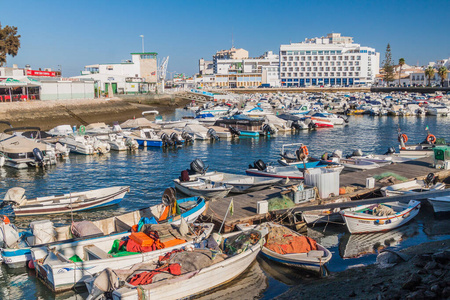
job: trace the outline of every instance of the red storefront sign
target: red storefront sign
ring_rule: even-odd
[[[56,72],[51,71],[47,71],[31,70],[27,70],[27,76],[41,76],[56,77]]]

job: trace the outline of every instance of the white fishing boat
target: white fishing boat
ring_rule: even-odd
[[[195,249],[192,251],[185,251],[174,254],[168,260],[168,264],[177,262],[181,266],[180,271],[178,276],[165,276],[162,278],[154,277],[151,283],[137,286],[127,283],[112,292],[113,299],[137,299],[143,295],[147,299],[182,299],[191,297],[211,290],[231,281],[245,271],[255,260],[261,249],[261,241],[262,233],[256,230],[245,231],[223,235],[225,241],[220,253],[216,254],[212,251],[208,249]],[[158,266],[158,259],[156,258],[152,263],[150,268],[146,267],[142,264],[136,265],[130,269],[114,270],[114,274],[118,274],[119,280],[124,280],[133,275],[139,276],[139,269],[155,270]],[[87,282],[89,293],[93,297],[103,293],[103,291],[92,287],[101,285],[92,279]],[[195,261],[198,263],[182,263],[185,261]],[[204,261],[203,266],[199,266],[201,261]],[[137,279],[134,284],[138,283]]]
[[[73,133],[73,127],[72,129],[71,125],[59,125],[47,131],[47,133],[53,136],[65,136],[69,134]]]
[[[13,224],[0,223],[3,228],[3,235],[0,235],[5,247],[1,249],[2,259],[8,266],[13,268],[22,267],[31,259],[31,248],[37,246],[42,246],[48,244],[68,243],[79,239],[83,239],[88,237],[78,237],[74,238],[71,225],[54,228],[52,222],[46,221],[49,223],[45,230],[32,230],[26,234],[19,234]],[[189,223],[194,222],[201,213],[206,209],[205,200],[200,197],[179,199],[175,202],[181,209],[180,214],[169,215],[164,219],[164,214],[167,209],[176,204],[165,203],[171,205],[160,204],[127,213],[104,219],[91,222],[101,231],[101,235],[110,235],[130,231],[132,226],[138,224],[141,219],[146,218],[150,219],[154,218],[160,223],[180,224],[181,217]]]
[[[104,154],[109,152],[111,148],[109,144],[94,137],[88,135],[70,134],[60,139],[59,138],[59,142],[66,146],[73,153],[88,155],[99,154]]]
[[[411,200],[407,204],[399,202],[391,202],[382,204],[364,205],[351,208],[345,209],[340,212],[344,219],[350,233],[363,233],[383,231],[387,231],[403,225],[410,221],[419,213],[420,205],[421,205],[419,201]]]
[[[254,166],[249,166],[250,168],[246,170],[247,175],[257,176],[270,177],[279,178],[300,179],[304,179],[304,174],[295,166],[268,166],[261,160],[257,160],[259,161],[255,161]]]
[[[161,235],[156,242],[161,243],[163,248],[148,249],[143,249],[143,246],[135,250],[150,251],[148,252],[140,252],[132,251],[127,247],[126,256],[121,249],[115,249],[115,241],[121,239],[123,235],[111,236],[71,243],[53,245],[50,249],[47,247],[37,247],[31,249],[34,264],[38,278],[44,282],[54,293],[68,290],[78,286],[84,286],[84,280],[88,279],[93,274],[101,272],[107,268],[129,268],[136,264],[156,259],[174,250],[181,249],[192,244],[200,242],[211,234],[214,226],[211,222],[203,224],[199,224],[200,228],[197,232],[190,233],[188,228],[185,229],[187,233],[170,231],[164,236]],[[170,246],[174,239],[178,244]],[[77,260],[72,258],[77,256]],[[133,240],[131,237],[128,241]]]
[[[353,155],[351,158],[353,159],[369,161],[379,164],[380,164],[401,163],[413,160],[415,158],[407,157],[403,157],[399,155],[393,155],[395,154],[389,155],[382,155],[370,154],[368,155],[357,156]]]
[[[446,116],[448,115],[450,110],[449,109],[446,105],[440,104],[437,105],[431,105],[426,108],[426,113],[427,115],[436,116]]]
[[[392,185],[384,187],[383,186],[380,190],[384,197],[402,195],[406,193],[417,192],[431,191],[436,190],[441,190],[445,189],[445,183],[437,183],[433,184],[434,178],[434,174],[430,173],[425,180],[414,180]]]
[[[292,132],[293,129],[291,121],[287,121],[280,118],[274,115],[266,115],[265,117],[264,115],[265,123],[266,124],[267,124],[274,127],[276,130],[276,131],[281,133]]]
[[[321,276],[326,275],[325,264],[331,260],[332,256],[330,251],[312,239],[300,234],[281,225],[273,223],[267,223],[263,224],[268,227],[269,232],[265,239],[266,241],[261,250],[261,255],[275,262],[291,267],[312,272]],[[291,249],[283,248],[283,245],[288,245]]]
[[[315,112],[310,114],[313,120],[322,120],[330,122],[334,125],[344,125],[345,121],[342,117],[339,117],[332,113],[320,112]]]
[[[343,221],[342,217],[340,213],[340,208],[333,208],[335,209],[331,209],[315,210],[302,212],[301,216],[304,221],[308,224],[313,225],[327,223],[343,223]]]
[[[229,186],[221,183],[208,182],[205,180],[197,178],[197,179],[190,181],[180,181],[180,179],[174,179],[175,188],[184,194],[191,196],[201,196],[207,199],[220,199],[226,197],[233,188],[233,186]]]
[[[450,196],[442,196],[444,197],[427,198],[428,201],[432,206],[435,213],[446,213],[450,211]]]
[[[208,172],[204,174],[198,174],[190,175],[190,179],[199,179],[203,180],[212,184],[221,184],[232,187],[231,192],[234,193],[246,193],[264,189],[279,183],[283,179],[259,177],[243,175],[220,172],[215,171],[213,172]]]
[[[27,199],[25,196],[25,189],[18,187],[12,188],[8,190],[3,201],[12,205],[15,216],[45,215],[50,214],[57,214],[88,210],[116,204],[120,202],[125,195],[129,190],[130,186],[118,186],[112,187],[80,192],[76,192],[60,195],[39,197]]]
[[[188,124],[183,128],[183,132],[185,132],[193,136],[195,140],[202,140],[217,139],[219,138],[214,129],[209,129],[202,125],[192,124]]]

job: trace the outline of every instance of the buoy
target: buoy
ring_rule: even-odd
[[[342,187],[340,188],[339,189],[339,195],[343,195],[346,194],[346,189]]]
[[[32,260],[29,260],[28,263],[28,268],[31,269],[35,269],[35,268],[34,264]]]

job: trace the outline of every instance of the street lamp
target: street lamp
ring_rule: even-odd
[[[62,76],[62,66],[60,65],[58,65],[60,73],[61,78]]]
[[[140,36],[142,39],[142,53],[144,53],[144,35],[140,35]]]

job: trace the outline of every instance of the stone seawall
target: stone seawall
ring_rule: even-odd
[[[11,123],[14,127],[27,126],[37,126],[44,130],[50,129],[58,125],[67,124],[80,126],[96,122],[103,122],[110,124],[115,121],[123,122],[128,119],[141,116],[142,111],[155,109],[163,113],[167,113],[172,111],[178,107],[182,107],[186,104],[181,100],[176,100],[169,97],[160,96],[151,98],[139,97],[126,97],[126,99],[114,98],[110,100],[100,99],[66,100],[42,101],[15,102],[9,103],[0,103],[0,120],[7,121]],[[2,132],[4,124],[0,129]]]

